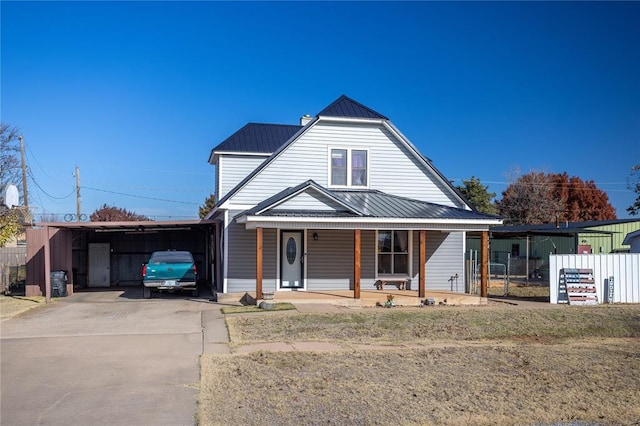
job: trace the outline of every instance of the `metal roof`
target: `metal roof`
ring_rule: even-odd
[[[215,147],[211,153],[220,152],[238,152],[263,153],[272,154],[304,126],[298,125],[270,124],[262,123],[248,123],[243,127]],[[386,119],[388,118],[342,94],[341,96],[320,112],[317,116],[368,118]]]
[[[369,108],[350,98],[345,95],[342,95],[319,113],[316,115],[320,116],[339,117],[364,118],[370,118],[388,120],[387,117]]]
[[[365,190],[345,191],[342,190],[338,191],[331,191],[339,198],[341,198],[360,211],[366,216],[384,218],[398,218],[415,219],[419,218],[440,219],[474,219],[478,220],[487,219],[495,219],[499,218],[498,216],[490,215],[464,209],[441,205],[393,195],[374,190]]]
[[[240,214],[239,216],[251,216],[255,215],[297,217],[331,216],[335,217],[360,216],[374,218],[427,219],[457,219],[488,220],[497,219],[497,216],[480,213],[473,211],[452,207],[391,195],[375,190],[330,190],[322,187],[313,181],[309,180],[295,187],[288,188],[263,201],[256,206]],[[297,211],[268,210],[273,206],[284,200],[304,191],[309,188],[316,189],[331,199],[345,206],[344,210],[332,212]]]
[[[620,219],[595,221],[573,222],[559,222],[556,226],[556,223],[534,224],[522,225],[502,226],[492,227],[491,231],[495,233],[508,233],[512,234],[521,233],[534,233],[541,234],[548,233],[555,234],[562,233],[573,234],[583,232],[587,233],[604,232],[596,230],[588,229],[594,227],[621,224],[631,222],[640,222],[640,219]]]
[[[134,231],[157,230],[155,231],[166,230],[179,230],[187,228],[213,225],[215,221],[198,220],[156,221],[130,221],[108,222],[47,222],[35,223],[32,227],[49,227],[62,229],[83,230],[101,232]]]
[[[264,210],[276,205],[280,202],[295,195],[296,194],[304,191],[309,188],[313,188],[324,195],[328,198],[340,204],[344,205],[345,208],[343,212],[355,215],[362,215],[353,207],[341,199],[336,197],[334,193],[321,186],[312,180],[308,180],[294,187],[290,187],[266,199],[244,213],[251,215],[258,214]],[[276,213],[270,211],[269,215],[275,215]]]
[[[248,123],[239,130],[223,141],[212,150],[212,154],[218,152],[236,152],[261,153],[272,154],[303,127],[299,125],[265,124],[263,123]]]

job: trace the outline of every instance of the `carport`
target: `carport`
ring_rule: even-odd
[[[141,285],[141,268],[153,251],[174,249],[191,251],[194,255],[201,282],[210,287],[214,276],[213,265],[215,257],[214,221],[202,220],[173,221],[99,222],[59,222],[42,223],[29,227],[26,232],[27,250],[27,270],[25,291],[27,296],[42,296],[51,297],[51,271],[67,271],[67,293],[71,295],[75,289],[108,289],[113,287]]]

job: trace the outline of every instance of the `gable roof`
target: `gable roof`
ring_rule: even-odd
[[[341,96],[316,115],[319,116],[339,117],[362,118],[369,118],[387,120],[389,119],[387,117],[369,108],[350,98],[345,95],[341,95]]]
[[[441,205],[388,194],[378,190],[330,190],[322,187],[311,179],[299,185],[285,189],[260,203],[254,207],[241,213],[237,217],[249,216],[318,217],[348,217],[414,219],[450,219],[473,220],[500,220],[498,216],[480,213],[474,211]],[[317,191],[344,208],[330,212],[325,211],[285,210],[271,210],[279,204],[304,192],[310,188]]]
[[[335,196],[333,192],[322,187],[312,180],[307,180],[299,185],[288,188],[270,197],[243,213],[250,215],[260,214],[264,211],[269,209],[286,200],[296,196],[310,188],[315,190],[336,203],[344,207],[344,212],[358,216],[362,214],[355,208],[343,200]]]
[[[211,150],[211,156],[218,152],[257,153],[271,154],[275,151],[292,136],[303,127],[299,125],[289,125],[256,123],[248,123]]]
[[[343,114],[349,109],[354,114],[358,111],[362,114],[369,114],[369,118],[380,120],[382,124],[404,144],[408,147],[410,152],[428,167],[441,181],[448,188],[467,206],[476,212],[475,208],[461,193],[433,164],[430,159],[424,156],[387,118],[371,109],[351,99],[344,95],[342,95],[312,120],[304,126],[297,126],[298,130],[287,140],[269,157],[243,179],[223,197],[217,201],[216,206],[205,218],[209,218],[215,210],[221,206],[232,197],[264,169],[297,139],[316,124],[321,119],[331,120],[331,117],[345,118],[345,115],[341,116],[334,114],[340,114],[342,109],[344,109]],[[323,111],[330,115],[322,115]]]
[[[272,124],[260,123],[248,123],[211,150],[210,161],[215,153],[222,152],[247,153],[258,153],[271,154],[277,150],[304,126],[298,125]],[[359,118],[367,118],[389,120],[385,116],[342,94],[341,96],[315,116]]]

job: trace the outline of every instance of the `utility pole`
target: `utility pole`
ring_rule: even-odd
[[[23,136],[21,135],[18,137],[20,142],[21,162],[22,175],[23,191],[23,202],[25,210],[28,214],[29,210],[28,201],[27,178],[26,167],[26,162],[24,145]]]
[[[79,168],[77,165],[75,169],[76,185],[76,190],[77,212],[77,222],[80,222],[81,210],[81,206],[80,185],[80,175]]]

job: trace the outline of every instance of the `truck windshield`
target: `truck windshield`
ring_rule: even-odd
[[[149,263],[153,264],[166,263],[193,263],[192,255],[188,252],[173,252],[170,251],[166,252],[161,252],[153,253]]]

